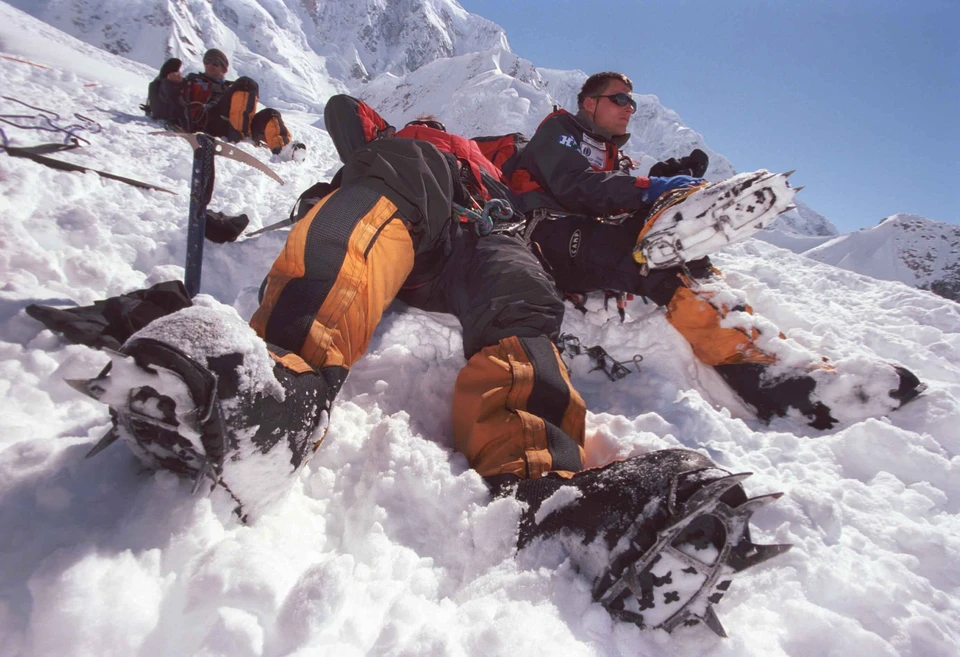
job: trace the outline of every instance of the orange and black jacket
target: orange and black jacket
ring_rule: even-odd
[[[646,206],[641,199],[641,190],[650,185],[647,178],[634,176],[621,169],[623,157],[618,149],[630,136],[624,135],[611,139],[588,129],[589,119],[581,114],[575,116],[563,110],[558,110],[547,117],[540,125],[530,141],[514,161],[513,168],[504,171],[519,210],[526,214],[538,208],[545,208],[567,214],[577,214],[589,216],[603,216],[640,209]]]

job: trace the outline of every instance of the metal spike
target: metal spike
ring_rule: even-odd
[[[796,210],[797,208],[797,206],[795,204],[791,203],[787,206],[786,211]]]
[[[793,188],[795,193],[798,193],[806,187],[804,186],[798,186],[800,187]]]
[[[727,638],[727,634],[722,624],[716,614],[712,605],[708,605],[704,614],[701,618],[702,622],[716,634],[722,638]]]
[[[716,480],[702,487],[684,503],[683,508],[682,515],[687,516],[692,515],[698,508],[706,506],[717,501],[727,490],[739,484],[754,473],[746,472],[726,476]]]
[[[748,517],[758,510],[763,508],[782,497],[784,493],[776,493],[760,496],[749,499],[736,508],[737,515],[745,514]]]
[[[92,379],[65,379],[66,383],[79,392],[95,400],[99,400],[103,395],[105,391],[99,384],[100,379],[96,378]]]
[[[795,170],[791,170],[787,172],[782,174],[782,175],[784,178],[788,178],[797,171]]]
[[[736,573],[759,564],[777,556],[790,550],[794,546],[790,544],[754,545],[751,546],[755,552],[744,557],[740,557],[734,551],[727,561],[727,565],[731,567]]]
[[[115,442],[120,436],[116,426],[112,426],[108,431],[83,458],[88,459],[95,456]]]
[[[181,414],[177,414],[177,419],[179,422],[198,434],[203,433],[200,424],[200,409],[195,407],[189,411]]]
[[[196,494],[200,487],[204,479],[212,473],[212,467],[209,461],[205,459],[195,479],[191,494]]]

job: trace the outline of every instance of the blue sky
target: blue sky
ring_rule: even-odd
[[[637,0],[458,0],[467,9],[503,26],[515,52],[540,67],[594,71],[618,69],[632,78],[637,92],[654,94],[739,169],[798,170],[792,181],[806,187],[800,198],[834,222],[842,233],[868,226],[895,212],[909,212],[957,225],[960,219],[960,0],[917,0],[913,2],[846,0],[680,0],[652,2]]]

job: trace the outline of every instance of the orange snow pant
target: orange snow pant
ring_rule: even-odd
[[[553,342],[562,320],[563,305],[550,280],[521,240],[504,236],[477,237],[470,228],[449,223],[449,206],[407,204],[412,194],[394,195],[398,182],[383,186],[361,176],[356,184],[346,184],[323,199],[290,231],[286,244],[270,271],[261,303],[250,324],[264,340],[289,352],[289,365],[308,366],[334,380],[341,380],[367,349],[373,333],[388,305],[399,295],[404,301],[429,310],[453,313],[462,321],[467,362],[455,384],[452,422],[455,447],[467,456],[471,466],[494,483],[516,478],[536,477],[550,471],[570,473],[582,470],[585,406],[570,382]],[[412,140],[386,140],[367,147],[383,162],[405,142],[436,153],[432,146]],[[424,244],[424,226],[408,218],[445,223],[440,244]],[[347,165],[344,180],[353,175]]]
[[[257,112],[259,88],[257,82],[248,77],[241,77],[232,83],[213,109],[207,116],[206,125],[203,131],[216,137],[222,137],[234,142],[250,137],[256,144],[264,144],[276,154],[292,140],[279,111],[268,107]]]

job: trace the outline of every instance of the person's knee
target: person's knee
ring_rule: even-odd
[[[259,87],[256,81],[249,77],[244,76],[239,78],[232,83],[232,89],[237,90],[246,91],[259,96]]]
[[[292,140],[279,111],[271,108],[265,108],[254,115],[251,125],[251,135],[255,142],[262,143],[276,153]]]
[[[454,392],[454,436],[457,449],[466,455],[472,467],[485,477],[494,478],[506,475],[523,478],[537,478],[548,472],[577,472],[583,468],[585,406],[581,397],[573,388],[551,338],[541,335],[527,338],[509,337],[473,355],[458,377]]]

